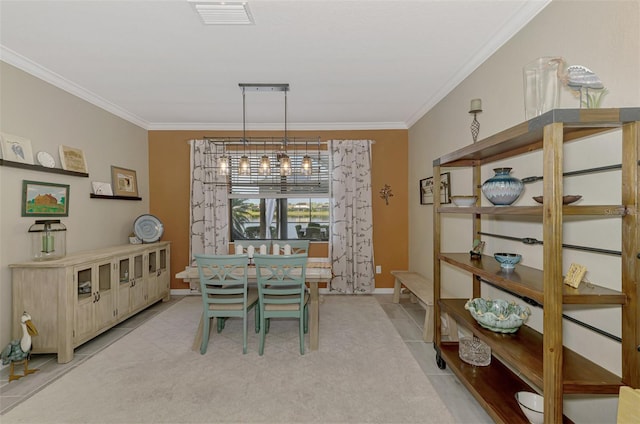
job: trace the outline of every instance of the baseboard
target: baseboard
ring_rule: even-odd
[[[170,293],[177,296],[196,295],[200,295],[200,292],[196,290],[184,289],[171,289]],[[373,294],[393,294],[394,288],[375,288]],[[324,295],[339,294],[337,293],[333,293],[326,289],[319,289],[319,293]]]

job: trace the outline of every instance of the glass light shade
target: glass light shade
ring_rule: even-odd
[[[312,174],[312,161],[310,156],[309,155],[305,155],[302,159],[301,166],[301,171],[302,175],[307,175],[307,176]]]
[[[244,155],[240,158],[239,165],[239,172],[238,170],[239,175],[241,175],[245,176],[250,175],[251,172],[250,167],[250,162],[248,156]]]
[[[66,256],[66,227],[58,220],[36,220],[34,225],[31,226],[28,231],[31,238],[31,245],[32,259],[37,261],[58,259]]]
[[[259,173],[261,175],[270,175],[271,173],[271,166],[269,156],[265,155],[263,155],[260,160]]]
[[[219,175],[229,175],[229,157],[225,155],[221,155],[219,159],[219,166],[218,171]]]
[[[291,175],[292,170],[291,167],[291,161],[289,156],[285,154],[283,154],[280,159],[280,175],[283,176]]]

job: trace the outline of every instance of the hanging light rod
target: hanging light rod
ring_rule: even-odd
[[[239,83],[239,87],[246,91],[272,92],[276,92],[289,91],[289,83],[278,83],[274,84],[270,83]]]

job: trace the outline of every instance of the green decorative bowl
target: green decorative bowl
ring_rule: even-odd
[[[528,307],[518,305],[514,302],[509,302],[499,299],[493,300],[481,298],[475,298],[466,302],[465,307],[471,314],[476,321],[483,327],[495,332],[504,333],[515,333],[526,321],[531,313]]]

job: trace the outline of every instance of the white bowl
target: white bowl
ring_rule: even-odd
[[[476,196],[451,196],[451,199],[453,203],[457,206],[462,207],[467,207],[474,206],[477,198]]]
[[[531,424],[543,424],[544,420],[543,405],[544,407],[543,397],[535,393],[531,392],[522,391],[515,394],[515,396],[519,406]]]

